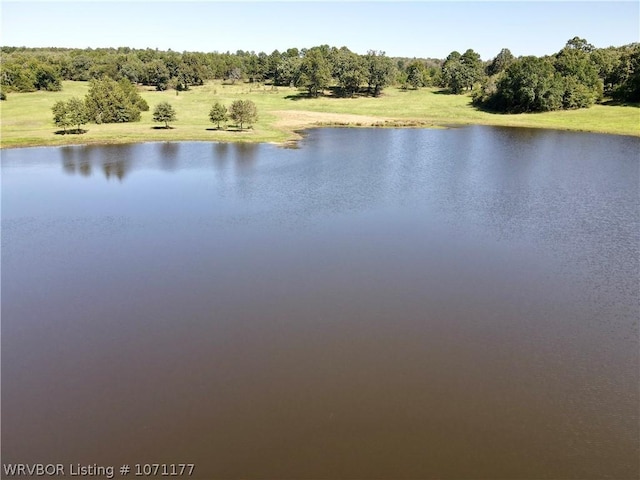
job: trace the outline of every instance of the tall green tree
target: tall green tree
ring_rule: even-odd
[[[407,82],[412,88],[417,89],[423,86],[425,86],[427,74],[425,64],[419,61],[413,61],[408,65],[406,69],[407,77]]]
[[[468,83],[466,78],[464,68],[461,59],[461,54],[457,51],[452,51],[447,57],[442,67],[442,78],[443,86],[448,88],[452,93],[456,94],[462,92],[464,86]]]
[[[35,80],[34,87],[39,90],[56,91],[60,91],[62,89],[60,72],[54,66],[43,63],[39,63],[35,68]]]
[[[156,106],[153,113],[153,121],[161,123],[165,123],[165,129],[171,128],[169,126],[169,122],[173,122],[177,120],[175,111],[171,104],[165,101],[158,104]]]
[[[266,63],[266,76],[272,80],[272,85],[281,85],[279,75],[279,67],[282,62],[283,58],[282,54],[276,49],[268,57]]]
[[[108,77],[101,79],[95,79],[90,82],[89,90],[85,98],[85,103],[89,119],[96,123],[117,123],[137,121],[140,120],[140,113],[146,103],[140,96],[135,89],[131,90],[132,85],[128,80],[122,79],[119,83]]]
[[[303,86],[307,88],[310,95],[316,97],[327,87],[329,86],[332,79],[330,65],[327,56],[320,47],[313,47],[306,52],[300,66],[300,72],[297,79],[297,86]]]
[[[239,126],[242,131],[243,124],[248,123],[250,124],[257,121],[257,108],[254,102],[247,100],[235,100],[231,105],[229,111],[229,115]]]
[[[515,61],[505,70],[504,75],[498,82],[495,96],[492,101],[496,108],[514,113],[556,110],[562,108],[564,88],[562,79],[557,73],[551,60],[547,58],[540,58],[532,56],[525,56]]]
[[[487,68],[487,74],[490,76],[498,74],[505,70],[515,59],[515,58],[511,52],[508,48],[503,48],[491,62]]]
[[[472,49],[468,49],[461,57],[461,61],[466,71],[467,84],[466,86],[470,91],[473,87],[473,85],[482,80],[484,73],[484,68],[479,54]]]
[[[613,97],[623,101],[636,102],[640,102],[640,44],[634,44],[622,54],[618,65],[614,70],[612,77],[614,83],[612,90]]]
[[[590,44],[584,39],[576,36],[571,39],[567,41],[566,48],[574,50],[578,50],[586,53],[590,53],[594,51],[595,47],[591,44]]]
[[[128,58],[119,68],[119,74],[121,78],[125,78],[134,84],[141,82],[144,77],[144,64],[136,57],[132,56],[132,58]]]
[[[171,74],[165,63],[161,60],[157,59],[146,65],[145,74],[145,83],[148,85],[154,85],[159,92],[167,89]]]
[[[365,58],[367,73],[368,92],[375,96],[379,96],[383,88],[389,85],[392,81],[394,77],[395,69],[393,62],[390,58],[386,57],[385,52],[381,51],[369,50]]]
[[[558,74],[562,77],[564,82],[563,107],[567,109],[588,107],[601,98],[603,93],[603,84],[598,75],[598,68],[589,53],[594,50],[585,40],[574,36],[559,53],[555,55],[554,66]]]
[[[345,47],[343,47],[335,52],[333,56],[333,75],[336,79],[340,88],[345,96],[352,96],[359,91],[360,87],[366,80],[367,76],[367,72],[365,64],[362,58]]]
[[[302,61],[300,57],[296,55],[295,56],[283,55],[282,61],[277,65],[277,69],[275,74],[277,79],[276,85],[285,85],[287,86],[299,84],[298,79],[300,75],[300,66]]]
[[[123,78],[118,81],[118,85],[120,89],[126,98],[128,103],[135,106],[141,111],[149,111],[149,105],[139,93],[136,87],[132,82],[125,78]]]
[[[613,91],[614,84],[616,83],[615,73],[620,63],[623,52],[620,48],[612,47],[607,47],[609,48],[597,49],[590,53],[591,60],[597,68],[599,77],[603,83],[603,94],[607,96],[611,96]]]
[[[188,90],[190,85],[203,85],[205,79],[208,75],[207,70],[202,58],[199,55],[191,53],[184,53],[182,55],[175,74],[182,84],[184,90]]]
[[[471,90],[474,84],[481,81],[484,72],[483,65],[478,54],[469,48],[463,55],[456,51],[451,52],[445,61],[442,68],[442,77],[444,84],[452,93],[457,94],[462,92],[466,89]]]
[[[82,51],[78,52],[73,52],[72,57],[69,80],[82,81],[87,81],[91,78],[90,73],[91,68],[94,62],[93,58],[86,54]]]

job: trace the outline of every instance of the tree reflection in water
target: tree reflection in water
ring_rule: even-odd
[[[67,175],[79,175],[85,177],[91,177],[94,171],[102,171],[107,181],[113,178],[122,181],[135,168],[146,168],[159,169],[170,172],[193,166],[198,159],[192,158],[181,147],[181,142],[164,142],[154,145],[157,155],[154,159],[136,154],[136,150],[144,144],[97,146],[66,146],[60,148],[62,168]],[[253,172],[256,164],[260,145],[251,143],[214,143],[212,154],[214,168],[220,172],[225,171],[231,158],[236,173],[241,176],[245,176]]]
[[[74,175],[78,174],[84,177],[91,177],[94,170],[101,170],[108,181],[113,177],[122,182],[131,169],[131,156],[128,151],[132,147],[128,145],[106,147],[102,146],[73,146],[61,147],[63,171],[69,175]],[[101,158],[97,157],[101,154]]]

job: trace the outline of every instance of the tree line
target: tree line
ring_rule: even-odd
[[[479,82],[479,86],[473,94],[473,103],[478,106],[500,112],[520,113],[582,108],[588,107],[608,97],[623,102],[640,102],[640,43],[618,48],[597,49],[583,38],[575,37],[567,42],[564,48],[554,55],[541,57],[529,56],[515,58],[508,49],[504,49],[486,66],[484,74],[474,79]],[[451,60],[447,59],[444,69]]]
[[[128,48],[108,49],[67,49],[47,48],[37,49],[10,47],[2,47],[2,67],[0,79],[4,91],[26,92],[40,90],[60,90],[62,80],[86,81],[108,77],[117,81],[127,78],[131,83],[152,86],[159,90],[173,89],[181,91],[214,79],[235,83],[242,81],[269,83],[276,86],[294,86],[307,89],[310,95],[316,96],[329,86],[338,85],[346,95],[352,95],[366,85],[366,91],[377,96],[385,86],[395,83],[396,63],[382,52],[372,50],[365,55],[358,55],[345,47],[339,48],[323,45],[306,49],[291,48],[284,52],[275,51],[270,54],[239,51],[235,53],[215,53],[161,51],[149,49],[137,50]]]
[[[348,97],[365,94],[378,97],[389,84],[410,90],[430,86],[446,88],[451,94],[462,94],[471,91],[476,106],[503,112],[527,112],[586,107],[605,98],[628,102],[640,102],[640,44],[636,43],[619,47],[595,48],[584,39],[573,37],[557,54],[540,57],[528,56],[516,58],[507,48],[503,49],[491,60],[485,61],[471,48],[462,53],[454,51],[444,59],[391,58],[381,51],[371,50],[362,56],[344,47],[339,48],[323,45],[305,49],[290,48],[283,52],[276,50],[270,54],[240,51],[223,53],[182,52],[132,49],[124,47],[116,49],[34,49],[2,46],[0,78],[2,93],[15,91],[60,90],[62,80],[88,81],[106,78],[154,87],[158,90],[174,89],[180,91],[214,79],[230,83],[243,82],[257,82],[280,86],[294,86],[305,90],[308,96],[320,96],[330,89],[333,94]]]
[[[116,81],[108,77],[96,80],[91,80],[89,90],[84,99],[74,97],[66,101],[62,100],[56,102],[52,107],[53,121],[55,125],[63,129],[62,133],[70,133],[67,128],[76,126],[72,133],[84,133],[81,126],[90,122],[98,124],[105,123],[122,123],[140,121],[141,111],[149,111],[149,105],[139,94],[135,85],[126,79]],[[257,109],[255,103],[249,100],[235,100],[228,108],[216,101],[208,115],[210,119],[220,129],[220,123],[232,119],[241,130],[246,123],[250,124],[257,121]],[[156,105],[153,114],[153,120],[165,124],[165,128],[170,128],[169,123],[177,120],[175,110],[171,104],[165,101]]]

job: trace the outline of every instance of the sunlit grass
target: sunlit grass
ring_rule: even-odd
[[[78,143],[120,143],[146,141],[185,140],[284,142],[297,138],[296,130],[309,126],[330,124],[364,126],[383,124],[394,125],[443,126],[454,124],[479,124],[587,131],[640,136],[640,108],[633,106],[611,106],[597,105],[587,109],[530,114],[503,115],[480,111],[472,106],[468,95],[447,95],[435,89],[403,90],[388,88],[381,97],[336,98],[332,97],[306,98],[295,88],[266,86],[254,84],[223,85],[219,82],[212,82],[176,95],[175,91],[158,92],[149,87],[140,87],[140,93],[150,105],[150,111],[143,112],[140,122],[122,124],[86,125],[87,134],[79,135],[58,135],[52,121],[51,107],[56,101],[74,96],[82,97],[88,92],[88,83],[66,81],[61,92],[10,93],[7,100],[0,103],[1,141],[3,147],[35,145],[58,145]],[[257,104],[259,119],[252,129],[220,131],[208,119],[209,109],[216,100],[228,105],[235,99],[250,99]],[[155,105],[162,101],[169,101],[177,111],[177,120],[170,130],[153,128],[152,112]]]

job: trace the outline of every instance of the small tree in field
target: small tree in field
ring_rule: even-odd
[[[54,124],[58,127],[62,127],[66,135],[66,128],[71,125],[68,113],[67,104],[65,101],[60,100],[55,103],[52,108]]]
[[[59,101],[54,104],[52,108],[53,116],[53,120],[56,126],[63,128],[65,135],[67,132],[67,128],[74,125],[77,126],[75,133],[83,133],[80,127],[88,121],[88,116],[85,104],[81,99],[74,97],[66,101]]]
[[[153,115],[153,120],[156,122],[165,123],[165,128],[169,129],[169,122],[176,121],[176,113],[173,107],[167,102],[160,102],[155,108]]]
[[[230,116],[239,126],[242,131],[244,122],[251,124],[257,120],[257,109],[255,103],[249,100],[236,100],[231,104],[230,111]]]
[[[74,97],[67,101],[66,105],[68,118],[70,124],[77,126],[76,133],[83,133],[81,129],[82,125],[88,122],[88,115],[86,107],[84,101],[78,98]]]
[[[227,112],[227,108],[219,102],[216,102],[212,107],[209,113],[209,118],[212,123],[217,123],[217,128],[220,129],[220,122],[225,122],[228,118]]]

